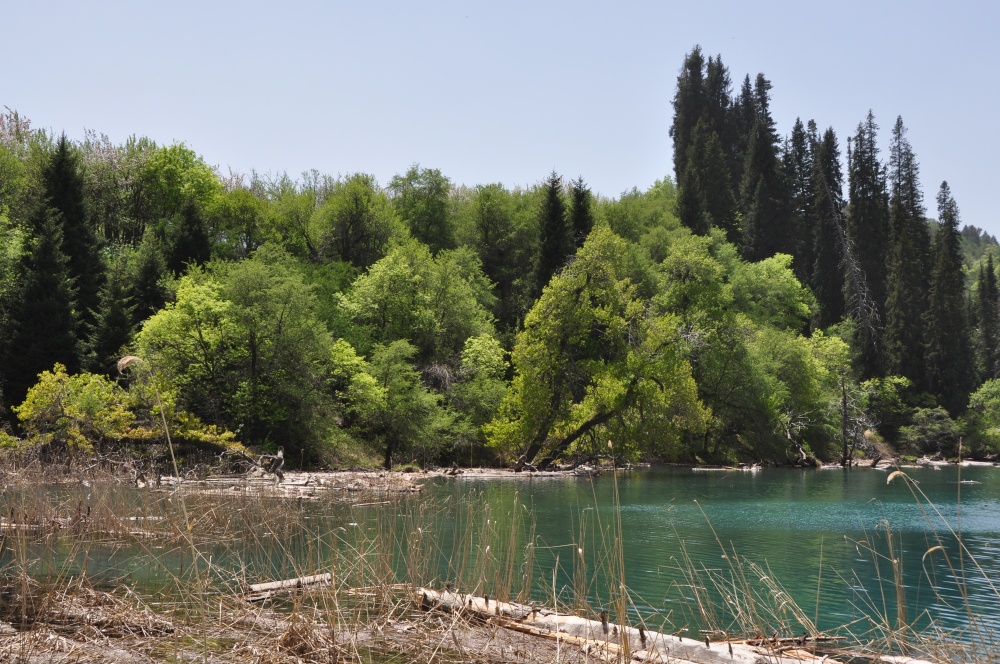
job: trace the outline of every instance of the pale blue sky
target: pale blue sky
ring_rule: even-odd
[[[929,215],[936,215],[934,198],[941,179],[948,179],[966,222],[1000,233],[994,193],[1000,138],[995,126],[1000,13],[990,2],[627,2],[280,2],[47,2],[3,2],[3,63],[0,67],[0,104],[16,109],[38,125],[82,139],[85,127],[105,133],[118,143],[134,133],[165,143],[183,141],[221,169],[298,173],[311,167],[333,175],[365,170],[384,183],[414,162],[439,169],[457,183],[532,184],[554,169],[570,178],[582,175],[595,191],[611,196],[671,174],[670,103],[683,56],[697,43],[709,54],[721,54],[737,88],[744,75],[762,72],[773,82],[772,109],[780,132],[787,135],[797,115],[835,129],[842,145],[871,107],[882,130],[881,148],[887,150],[889,127],[902,115],[919,162]]]

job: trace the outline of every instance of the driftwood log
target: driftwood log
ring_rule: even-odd
[[[575,615],[563,614],[529,605],[452,592],[421,588],[416,591],[416,602],[426,610],[438,609],[466,614],[470,616],[491,621],[504,628],[538,637],[573,645],[607,660],[683,664],[757,664],[761,662],[787,664],[807,662],[836,664],[839,660],[802,649],[815,644],[817,638],[801,639],[784,639],[752,645],[746,641],[702,641],[611,623],[603,611],[600,620],[591,620]],[[897,664],[932,664],[921,660],[905,658],[884,658]],[[825,641],[830,637],[817,637]],[[796,641],[794,645],[783,641]]]

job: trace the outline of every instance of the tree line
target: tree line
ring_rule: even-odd
[[[847,198],[836,134],[799,121],[781,140],[769,112],[771,85],[761,74],[733,97],[727,68],[697,48],[686,56],[677,83],[672,126],[675,176],[613,198],[594,195],[582,177],[568,181],[555,172],[531,188],[456,184],[438,170],[415,165],[383,185],[370,175],[221,173],[182,143],[165,146],[134,136],[120,145],[92,131],[79,142],[38,129],[13,110],[0,120],[0,446],[91,454],[163,455],[162,417],[186,455],[284,448],[292,465],[492,463],[547,465],[558,459],[613,453],[676,461],[729,462],[744,460],[802,463],[884,452],[887,443],[915,452],[953,451],[963,433],[984,454],[996,448],[998,327],[995,240],[971,226],[960,231],[957,204],[942,184],[936,222],[926,219],[915,157],[898,120],[887,164],[881,163],[870,113],[847,148]],[[118,370],[123,355],[141,358]]]

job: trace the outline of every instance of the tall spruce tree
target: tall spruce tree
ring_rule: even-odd
[[[778,138],[770,111],[770,83],[762,74],[758,74],[754,86],[754,101],[755,115],[746,155],[741,186],[741,210],[743,217],[742,253],[746,260],[757,261],[770,257],[779,252],[792,254],[795,249],[789,208],[787,187],[778,151]]]
[[[593,228],[594,223],[592,194],[590,189],[585,183],[581,175],[579,178],[571,182],[570,194],[571,204],[569,215],[569,225],[572,233],[574,248],[580,248]]]
[[[63,133],[43,170],[44,190],[48,205],[59,213],[58,219],[62,232],[61,252],[68,258],[67,267],[77,290],[78,319],[82,328],[76,332],[84,339],[91,333],[100,305],[100,293],[105,281],[105,268],[96,231],[87,213],[84,195],[84,182],[77,153]]]
[[[833,128],[828,128],[815,148],[811,165],[811,185],[808,193],[812,196],[813,200],[807,211],[813,244],[810,254],[814,258],[809,282],[817,299],[818,309],[814,323],[817,328],[825,328],[841,320],[845,312],[844,258],[841,219],[841,212],[844,206],[842,197],[843,183],[838,142]]]
[[[23,283],[15,320],[15,329],[7,361],[5,395],[12,406],[20,404],[40,372],[51,369],[56,362],[65,365],[70,374],[81,370],[81,346],[77,334],[78,329],[76,291],[69,267],[69,260],[62,250],[63,234],[58,212],[45,206],[39,206],[32,219],[32,224],[35,229],[34,238],[24,257],[22,269]]]
[[[929,238],[919,181],[918,165],[906,135],[905,128],[900,117],[894,126],[890,155],[890,247],[886,305],[885,349],[888,373],[906,376],[920,389],[928,388],[924,350],[925,331],[924,326],[929,284],[927,262]]]
[[[729,240],[735,242],[739,239],[738,227],[736,223],[735,202],[733,198],[726,159],[718,134],[710,126],[708,121],[703,119],[696,125],[685,170],[681,177],[677,205],[678,220],[697,234],[706,235],[713,226],[724,230]]]
[[[566,208],[563,198],[561,177],[553,170],[544,186],[544,196],[539,219],[540,244],[536,272],[536,296],[540,294],[551,278],[565,263],[568,256],[573,253],[574,245],[566,214]]]
[[[1000,343],[1000,296],[992,251],[987,256],[986,266],[981,265],[977,287],[976,310],[979,325],[978,350],[981,381],[1000,378],[1000,366],[998,366],[998,343]]]
[[[973,360],[967,324],[962,252],[960,242],[958,207],[946,182],[942,182],[937,198],[940,227],[935,236],[933,246],[933,263],[926,316],[926,385],[953,417],[957,417],[966,407],[973,384]]]
[[[669,132],[674,144],[674,165],[675,179],[679,182],[685,171],[689,148],[695,127],[705,112],[705,92],[704,77],[705,62],[700,45],[696,45],[685,57],[681,70],[678,76],[675,96],[673,100],[674,116]]]
[[[739,188],[743,180],[744,171],[751,134],[755,123],[757,112],[753,84],[748,74],[742,81],[740,91],[731,107],[729,115],[730,119],[729,125],[734,136],[734,148],[731,158],[730,165],[731,177],[739,199]]]
[[[859,123],[851,146],[849,142],[848,159],[849,198],[846,229],[849,244],[860,277],[864,280],[865,292],[861,293],[852,284],[854,280],[847,280],[848,298],[855,308],[854,314],[857,319],[865,298],[870,298],[873,317],[856,325],[852,345],[861,378],[870,378],[884,373],[883,333],[885,321],[886,287],[886,265],[889,255],[889,212],[885,169],[880,161],[877,140],[878,126],[870,110],[864,122]]]
[[[182,274],[189,265],[203,265],[211,258],[212,246],[207,223],[199,205],[193,197],[187,197],[178,214],[174,216],[168,230],[166,264],[167,268],[175,274]]]
[[[798,117],[786,142],[783,158],[785,177],[788,184],[791,227],[793,234],[793,270],[801,282],[808,284],[811,280],[814,261],[813,251],[812,206],[814,202],[812,162],[817,141],[817,133],[815,121],[809,120],[808,129]]]
[[[131,341],[134,324],[134,306],[128,296],[125,280],[127,276],[123,265],[119,264],[118,269],[110,273],[107,281],[101,293],[102,304],[96,318],[90,347],[85,364],[90,372],[103,374],[113,378],[118,373],[115,367],[122,354],[122,349]]]

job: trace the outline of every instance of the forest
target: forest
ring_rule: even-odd
[[[700,463],[812,464],[898,454],[989,457],[1000,452],[1000,319],[996,240],[974,226],[961,226],[958,204],[943,181],[928,206],[902,117],[894,119],[890,145],[879,148],[876,118],[868,111],[846,141],[809,119],[780,134],[770,113],[772,83],[761,73],[736,88],[723,61],[696,47],[684,57],[663,128],[674,139],[673,176],[610,198],[593,193],[582,176],[571,179],[554,172],[531,187],[457,184],[438,170],[417,164],[383,184],[370,175],[223,173],[182,142],[166,146],[138,136],[119,144],[92,130],[80,141],[33,126],[28,116],[7,108],[0,125],[0,447],[57,456],[164,458],[168,430],[184,461],[281,450],[292,466],[494,465],[539,467],[608,453],[609,440],[620,459]]]

